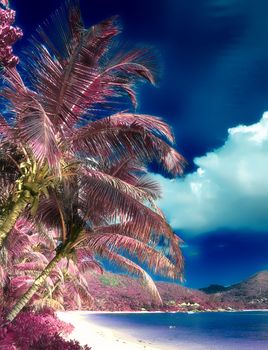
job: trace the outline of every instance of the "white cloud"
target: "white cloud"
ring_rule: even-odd
[[[154,175],[163,187],[163,197],[159,202],[160,206],[164,211],[174,229],[178,229],[188,233],[202,233],[223,228],[268,231],[268,112],[266,112],[258,123],[248,126],[242,125],[228,130],[228,137],[226,143],[220,148],[201,157],[195,159],[195,163],[198,167],[197,171],[188,175],[182,179],[170,180],[158,175]]]

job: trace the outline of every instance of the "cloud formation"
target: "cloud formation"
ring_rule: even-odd
[[[193,161],[198,167],[197,171],[192,173],[181,179],[170,180],[158,175],[153,175],[161,183],[163,190],[163,198],[159,201],[159,205],[163,209],[173,228],[187,233],[198,234],[224,228],[231,229],[262,231],[268,231],[268,112],[266,112],[258,123],[249,126],[241,125],[228,130],[228,138],[223,146]]]

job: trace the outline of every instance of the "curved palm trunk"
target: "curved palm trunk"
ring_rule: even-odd
[[[24,210],[29,203],[30,201],[30,195],[26,193],[25,193],[14,203],[9,213],[5,216],[3,221],[0,225],[0,251],[2,247],[4,242],[4,241],[14,226],[17,220]]]
[[[51,272],[56,266],[58,262],[64,257],[63,250],[59,252],[55,255],[55,256],[50,262],[39,276],[38,276],[29,289],[19,300],[13,308],[9,313],[6,318],[8,322],[12,322],[23,308],[26,306],[32,297],[38,290],[45,281]]]

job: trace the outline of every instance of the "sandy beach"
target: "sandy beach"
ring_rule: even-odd
[[[123,325],[122,330],[112,322],[102,324],[97,316],[98,321],[96,323],[96,314],[108,314],[108,312],[75,311],[57,312],[57,314],[60,319],[73,325],[74,329],[68,338],[79,341],[83,345],[89,345],[94,350],[102,350],[106,349],[113,350],[214,350],[233,350],[234,346],[238,349],[249,350],[253,349],[262,350],[266,348],[267,342],[258,328],[262,330],[266,323],[261,315],[266,310],[252,310],[246,314],[247,309],[239,312],[215,312],[195,313],[187,316],[187,313],[175,313],[174,317],[170,318],[171,313],[163,313],[163,319],[168,318],[171,324],[182,324],[186,321],[187,327],[182,328],[180,334],[175,332],[175,339],[173,330],[167,330],[168,336],[164,336],[159,333],[152,333],[150,338],[144,338],[143,332],[135,333],[130,328],[126,330]],[[259,321],[260,326],[256,325],[255,333],[255,338],[245,336],[245,320],[249,318]],[[241,327],[234,331],[230,338],[230,329],[223,327],[225,321],[234,324],[241,323]],[[207,328],[208,324],[212,325],[213,334]],[[253,312],[260,313],[256,320]],[[189,331],[192,326],[196,332]],[[121,315],[125,312],[117,312]],[[164,332],[162,328],[159,332]],[[140,313],[149,313],[147,312],[137,312]],[[252,323],[248,323],[248,327]],[[174,331],[177,329],[175,325]],[[252,335],[252,331],[252,327],[250,327]]]
[[[142,339],[136,339],[122,332],[118,332],[118,330],[114,330],[111,325],[109,328],[102,326],[94,324],[90,319],[90,315],[94,313],[90,312],[84,311],[70,311],[68,312],[57,312],[58,317],[62,320],[66,322],[70,323],[75,327],[73,331],[70,335],[68,339],[71,339],[79,341],[81,345],[88,345],[92,347],[92,350],[102,350],[106,349],[113,350],[163,350],[164,348],[160,344],[156,346],[156,345]]]

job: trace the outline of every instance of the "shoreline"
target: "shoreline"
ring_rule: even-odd
[[[128,334],[119,331],[112,328],[112,324],[108,327],[94,324],[90,317],[85,317],[91,314],[101,314],[115,313],[113,312],[103,312],[81,311],[65,311],[56,313],[59,319],[73,325],[74,329],[71,334],[66,338],[69,340],[76,340],[82,345],[87,345],[93,349],[91,350],[101,350],[105,349],[114,350],[162,350],[164,345],[162,344],[154,344],[141,338],[135,338]],[[182,350],[184,349],[176,347],[176,349],[170,346],[170,350]]]
[[[211,310],[211,309],[199,311],[200,310],[178,311],[134,311],[136,310],[130,311],[97,311],[85,310],[59,311],[55,312],[58,314],[61,313],[65,314],[66,313],[80,313],[84,315],[89,314],[93,314],[91,315],[98,314],[145,314],[149,313],[153,314],[156,313],[160,314],[173,313],[202,313],[206,312],[208,313],[212,313],[219,312],[217,313],[228,312],[255,312],[253,311],[260,312],[268,312],[268,308],[266,309],[241,309],[223,310],[225,309],[219,310]]]

